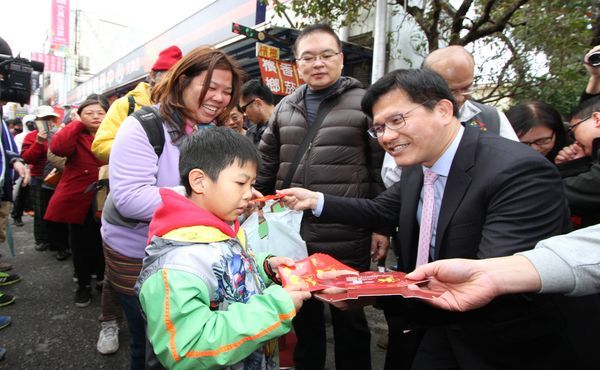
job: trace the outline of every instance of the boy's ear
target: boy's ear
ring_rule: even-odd
[[[199,169],[192,169],[188,175],[188,181],[193,192],[199,194],[204,193],[204,181],[206,181],[207,177],[203,170]]]

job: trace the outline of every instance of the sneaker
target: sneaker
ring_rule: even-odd
[[[13,284],[18,282],[22,279],[19,275],[15,274],[11,274],[4,272],[0,272],[0,286],[4,286]]]
[[[61,261],[66,260],[71,254],[69,250],[68,249],[66,250],[60,250],[57,252],[55,256],[56,260]]]
[[[44,243],[37,243],[34,248],[37,251],[44,251],[48,249],[49,245],[49,243],[42,242]]]
[[[88,306],[91,302],[91,292],[89,287],[81,287],[81,286],[76,290],[75,299],[75,305],[78,307],[83,308]]]
[[[118,336],[119,332],[119,328],[116,320],[101,322],[101,330],[99,334],[99,338],[97,344],[97,351],[102,354],[106,355],[108,354],[112,354],[118,351],[119,347],[119,341]]]
[[[17,218],[13,219],[13,225],[17,227],[23,227],[24,225],[24,223],[21,218]]]
[[[15,297],[4,293],[0,292],[0,307],[6,306],[14,302],[15,301]]]
[[[0,260],[0,272],[2,272],[7,271],[12,269],[12,265],[11,264],[6,262],[1,262]]]
[[[7,327],[11,322],[11,317],[9,316],[0,316],[0,329]]]

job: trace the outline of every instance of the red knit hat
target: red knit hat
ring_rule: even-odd
[[[159,56],[152,68],[153,71],[167,71],[182,58],[182,53],[180,49],[176,46],[171,46],[159,52]]]

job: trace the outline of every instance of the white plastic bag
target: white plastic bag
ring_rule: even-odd
[[[277,256],[289,257],[295,260],[303,259],[308,257],[306,244],[299,235],[303,212],[290,210],[289,208],[280,206],[277,201],[268,201],[261,211],[256,211],[247,218],[241,226],[246,231],[246,242],[253,250],[255,254],[264,252]]]

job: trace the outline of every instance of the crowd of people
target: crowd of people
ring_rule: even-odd
[[[371,334],[362,303],[326,305],[298,286],[282,287],[276,268],[295,263],[287,257],[253,253],[238,220],[257,205],[251,199],[279,192],[289,208],[305,211],[300,231],[309,253],[326,253],[358,271],[369,271],[372,262],[385,261],[388,251],[397,257],[396,268],[416,280],[428,279],[427,288],[442,295],[429,303],[395,296],[377,299],[389,327],[385,369],[499,368],[594,369],[600,359],[593,336],[600,327],[600,238],[600,163],[600,67],[587,62],[600,46],[593,48],[583,59],[591,77],[575,110],[565,117],[544,101],[522,102],[504,112],[473,100],[475,59],[463,46],[450,46],[430,52],[419,69],[391,71],[366,89],[357,79],[342,75],[344,59],[342,42],[328,24],[315,24],[302,30],[292,46],[299,73],[306,83],[277,103],[269,89],[257,80],[247,80],[235,59],[219,49],[203,45],[184,54],[176,45],[162,50],[144,82],[111,103],[103,95],[91,94],[63,121],[52,107],[42,105],[23,118],[2,123],[0,180],[2,184],[1,226],[11,214],[14,227],[23,227],[22,214],[32,211],[35,251],[52,250],[59,261],[72,260],[76,307],[87,308],[95,294],[102,297],[97,352],[107,355],[118,352],[120,322],[125,319],[130,333],[130,369],[274,369],[287,366],[297,369],[324,369],[327,353],[325,309],[330,309],[336,369],[371,369]],[[22,277],[8,272],[13,266],[0,260],[0,286],[17,283]],[[14,302],[14,297],[0,292],[0,307]],[[290,350],[280,338],[293,335],[295,345]],[[10,317],[0,315],[0,329],[10,324]],[[0,243],[6,238],[0,227]]]

